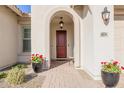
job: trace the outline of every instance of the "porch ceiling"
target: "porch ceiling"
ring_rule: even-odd
[[[57,23],[57,25],[60,21],[60,17],[63,17],[63,19],[62,19],[64,23],[72,23],[72,19],[70,14],[64,11],[60,11],[60,12],[55,13],[53,17],[51,22],[53,23]]]

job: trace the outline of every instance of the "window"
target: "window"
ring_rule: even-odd
[[[31,29],[25,28],[23,30],[23,52],[31,52]]]

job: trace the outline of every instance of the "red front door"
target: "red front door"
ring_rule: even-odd
[[[57,51],[56,55],[57,53],[57,58],[66,58],[67,52],[66,44],[67,46],[66,41],[66,31],[60,30],[58,31],[56,31],[56,53]]]

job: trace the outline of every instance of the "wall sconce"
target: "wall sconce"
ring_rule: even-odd
[[[61,29],[63,29],[64,24],[63,20],[62,22],[63,17],[60,17],[60,21],[59,24]]]
[[[102,13],[102,18],[105,25],[108,25],[110,17],[110,11],[107,10],[107,7],[105,7],[103,12]]]

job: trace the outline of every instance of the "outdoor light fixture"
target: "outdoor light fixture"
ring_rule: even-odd
[[[110,17],[110,11],[107,10],[107,7],[105,7],[103,12],[102,13],[102,18],[105,25],[108,25]]]
[[[60,21],[59,24],[61,29],[63,29],[64,24],[63,20],[62,22],[63,17],[60,17]]]

